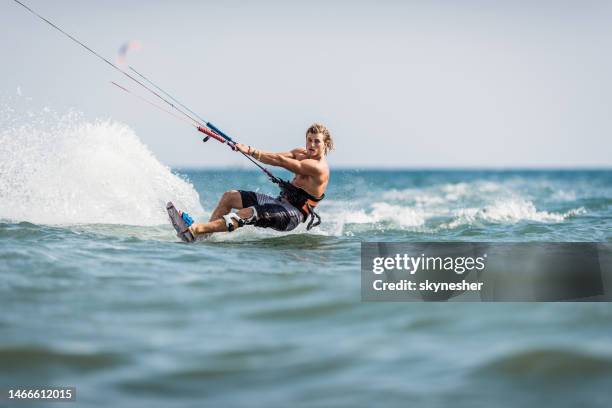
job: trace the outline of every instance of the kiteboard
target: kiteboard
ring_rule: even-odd
[[[191,232],[188,226],[177,210],[172,202],[168,202],[166,207],[170,221],[177,233],[177,237],[178,237],[184,242],[194,242],[195,238]]]

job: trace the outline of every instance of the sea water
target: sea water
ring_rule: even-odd
[[[543,304],[429,303],[361,303],[360,298],[360,241],[612,241],[612,170],[374,170],[333,168],[326,198],[318,208],[324,224],[308,232],[303,225],[288,234],[249,227],[190,245],[179,242],[167,219],[165,203],[170,200],[201,222],[207,219],[221,194],[228,189],[245,189],[275,195],[276,188],[258,171],[225,169],[209,170],[170,168],[159,161],[128,126],[111,121],[87,121],[72,114],[54,117],[43,126],[36,117],[25,123],[4,122],[0,132],[0,387],[76,386],[78,406],[191,407],[273,406],[320,407],[418,406],[433,407],[490,407],[499,406],[608,407],[612,380],[612,306],[604,303]]]

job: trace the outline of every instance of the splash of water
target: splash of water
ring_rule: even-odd
[[[85,121],[80,114],[73,112],[59,115],[47,109],[38,113],[29,112],[25,115],[26,121],[14,119],[14,111],[4,111],[0,132],[0,219],[47,224],[104,224],[157,225],[167,223],[165,203],[170,200],[197,216],[203,213],[198,194],[190,183],[159,162],[128,126],[111,120]]]

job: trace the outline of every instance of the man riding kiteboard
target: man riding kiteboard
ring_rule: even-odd
[[[335,147],[329,130],[323,125],[316,123],[307,129],[305,148],[296,148],[289,152],[279,153],[268,152],[235,142],[235,149],[262,163],[287,169],[296,175],[291,182],[276,179],[281,189],[280,194],[277,198],[251,191],[231,190],[224,193],[207,223],[195,223],[186,212],[177,211],[170,202],[167,207],[171,220],[181,239],[186,242],[192,242],[197,238],[217,232],[233,231],[245,225],[253,225],[264,228],[270,228],[280,231],[290,231],[310,219],[307,229],[320,224],[320,218],[313,209],[323,198],[329,179],[329,169],[326,159],[327,153]]]
[[[252,225],[284,231],[291,231],[300,223],[310,219],[307,229],[320,224],[320,217],[314,212],[314,208],[323,197],[329,178],[329,170],[325,156],[334,146],[329,130],[321,124],[313,124],[306,132],[306,148],[298,148],[286,153],[275,153],[263,151],[238,143],[213,124],[197,114],[132,67],[128,67],[138,78],[109,60],[84,43],[32,9],[20,1],[15,2],[37,17],[153,95],[172,109],[175,113],[134,94],[138,98],[181,120],[185,120],[207,136],[202,140],[205,142],[212,138],[238,151],[258,167],[275,183],[281,188],[280,195],[276,198],[249,191],[229,191],[224,194],[208,223],[194,224],[189,214],[178,211],[170,201],[167,205],[167,212],[178,236],[184,241],[191,242],[197,237],[216,232],[231,231],[244,225]],[[284,168],[294,173],[295,177],[289,182],[276,177],[256,161]],[[111,83],[128,94],[133,93],[127,88],[113,81]],[[232,213],[231,209],[237,209],[237,213]]]

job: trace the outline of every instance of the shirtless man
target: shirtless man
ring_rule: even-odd
[[[197,237],[216,232],[232,231],[245,225],[253,225],[257,227],[270,228],[280,231],[290,231],[310,218],[309,228],[317,216],[313,209],[323,197],[329,180],[329,170],[326,158],[327,153],[335,147],[330,132],[325,126],[315,123],[307,129],[305,148],[295,148],[291,152],[279,153],[268,152],[238,143],[236,145],[237,149],[262,163],[287,169],[295,174],[291,183],[281,187],[281,193],[277,198],[251,191],[230,190],[224,193],[207,223],[194,223],[186,213],[179,213],[187,225],[192,235]],[[231,212],[233,208],[239,211]]]

